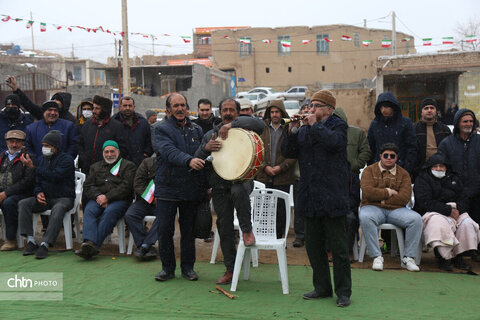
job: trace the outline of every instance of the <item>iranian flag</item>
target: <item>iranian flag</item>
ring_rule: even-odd
[[[63,27],[62,26],[53,24],[54,27],[58,30],[59,30]]]
[[[475,35],[467,35],[469,36],[465,36],[465,41],[468,43],[472,43],[477,41],[477,39]]]
[[[240,43],[245,44],[250,44],[251,42],[251,40],[246,38],[240,38]]]
[[[442,37],[442,44],[452,44],[454,43],[453,39],[455,38],[452,37]]]
[[[119,172],[120,164],[121,166],[122,159],[121,159],[111,168],[110,172],[112,175],[117,176]]]
[[[423,43],[423,46],[431,46],[431,44],[432,38],[424,38],[422,39]]]
[[[328,38],[324,38],[323,40],[327,42],[332,42],[334,41]]]
[[[181,37],[185,44],[186,43],[190,43],[191,41],[191,36],[181,36]]]
[[[145,190],[141,196],[144,200],[151,204],[153,202],[154,198],[154,194],[155,186],[153,178],[149,183]]]
[[[28,21],[26,25],[26,28],[29,29],[31,28],[34,22],[35,21],[29,20]]]
[[[342,35],[341,40],[344,41],[350,41],[353,39],[351,37],[344,35]]]
[[[67,28],[71,33],[72,31],[72,27],[67,27]]]
[[[282,40],[281,43],[282,46],[285,47],[291,47],[291,41],[289,40]]]
[[[384,39],[386,40],[382,40],[382,47],[385,48],[389,48],[391,46],[392,42],[392,40]]]
[[[102,30],[100,31],[105,32],[104,28],[101,26],[100,27],[99,25],[98,30]]]
[[[404,38],[400,41],[403,42],[407,42],[411,40],[411,38]]]
[[[207,37],[203,37],[200,39],[204,40],[207,40],[211,37],[205,36]]]
[[[271,40],[269,39],[263,39],[263,41],[262,39],[263,43],[270,44],[271,42]]]
[[[40,25],[40,32],[46,32],[46,23],[41,22]]]
[[[302,44],[307,44],[313,41],[314,40],[302,40]]]
[[[226,36],[225,34],[224,39],[230,39],[230,38],[227,34]]]
[[[1,19],[1,21],[6,22],[12,19],[11,18],[10,16],[6,16],[6,17]]]
[[[362,45],[368,47],[372,42],[372,40],[363,40],[362,43]]]

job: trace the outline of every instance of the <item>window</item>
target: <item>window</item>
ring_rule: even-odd
[[[74,77],[76,81],[82,81],[82,70],[81,66],[74,66]]]
[[[290,65],[288,68],[288,72],[292,72],[292,67]]]
[[[211,44],[211,36],[197,36],[197,44],[200,45],[206,45]]]
[[[322,71],[325,71],[325,66],[322,66]]]
[[[270,68],[268,67],[266,67],[266,73],[269,73],[270,72]]]
[[[360,35],[357,33],[355,33],[354,36],[354,46],[356,47],[360,47]]]
[[[298,91],[302,93],[306,92],[305,91],[305,88],[299,88]]]
[[[286,56],[290,55],[290,47],[291,43],[290,40],[290,36],[278,36],[278,55],[281,56]]]
[[[321,54],[320,55],[329,53],[329,42],[324,39],[329,39],[329,34],[317,34],[316,39],[316,46],[317,54]]]
[[[241,57],[244,56],[248,56],[252,55],[252,48],[251,37],[245,37],[241,38],[246,40],[247,41],[240,42],[239,45],[239,52]]]

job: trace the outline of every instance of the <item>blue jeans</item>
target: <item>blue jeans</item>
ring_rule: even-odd
[[[135,244],[138,249],[143,244],[150,246],[154,244],[158,239],[158,219],[155,219],[153,223],[151,228],[148,233],[145,230],[143,220],[145,216],[155,216],[155,205],[149,204],[142,200],[136,200],[128,209],[126,213],[124,218],[129,230],[133,236]]]
[[[378,226],[385,223],[392,224],[406,230],[405,231],[405,246],[404,255],[412,258],[416,258],[418,251],[418,247],[422,233],[423,224],[421,216],[416,212],[404,207],[393,210],[386,209],[371,205],[368,205],[361,208],[359,212],[360,224],[362,228],[362,235],[365,239],[369,254],[373,258],[381,256],[381,253],[378,242]]]
[[[83,235],[84,241],[89,240],[93,242],[99,249],[103,242],[112,232],[117,223],[117,221],[123,217],[129,205],[126,201],[115,201],[109,204],[105,209],[98,205],[96,201],[90,199],[85,208],[83,218]]]
[[[5,223],[6,227],[6,236],[7,240],[12,241],[16,241],[16,236],[18,225],[18,202],[23,199],[27,197],[26,195],[19,195],[15,194],[8,197],[1,203],[0,208],[4,216]]]

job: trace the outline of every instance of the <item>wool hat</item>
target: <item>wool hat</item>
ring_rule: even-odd
[[[111,114],[113,102],[109,99],[98,95],[95,95],[93,98],[93,103],[101,106],[103,111],[105,111],[109,115]]]
[[[51,100],[48,100],[42,104],[42,108],[43,112],[44,112],[51,108],[56,108],[58,112],[59,110],[60,112],[60,108],[59,106],[55,101]]]
[[[146,111],[145,114],[147,119],[154,115],[158,115],[156,114],[158,113],[150,109]]]
[[[13,139],[24,140],[24,141],[26,140],[26,136],[25,132],[24,132],[20,130],[9,130],[5,135],[5,140]]]
[[[102,149],[103,151],[106,147],[110,146],[114,146],[117,149],[119,149],[118,143],[116,141],[112,140],[108,140],[104,142]]]
[[[240,98],[242,99],[237,99],[237,101],[240,105],[240,109],[242,110],[252,108],[253,110],[253,105],[251,101],[250,100],[245,98]]]
[[[62,141],[62,137],[60,131],[56,130],[51,130],[43,137],[42,142],[42,143],[46,143],[52,146],[56,149],[59,150],[61,146]]]
[[[437,110],[438,106],[437,101],[435,99],[431,98],[427,98],[423,100],[421,104],[421,109],[422,109],[426,106],[431,105],[435,107]]]
[[[10,94],[6,96],[5,101],[5,105],[10,104],[15,105],[19,107],[21,106],[20,97],[18,95],[14,94]]]
[[[314,93],[311,98],[311,101],[317,100],[315,101],[320,101],[332,107],[335,107],[336,103],[336,99],[331,91],[324,89]]]

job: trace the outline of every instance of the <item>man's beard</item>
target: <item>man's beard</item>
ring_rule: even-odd
[[[117,160],[119,156],[116,156],[114,159],[110,160],[106,158],[104,159],[106,163],[111,164],[115,163]]]

